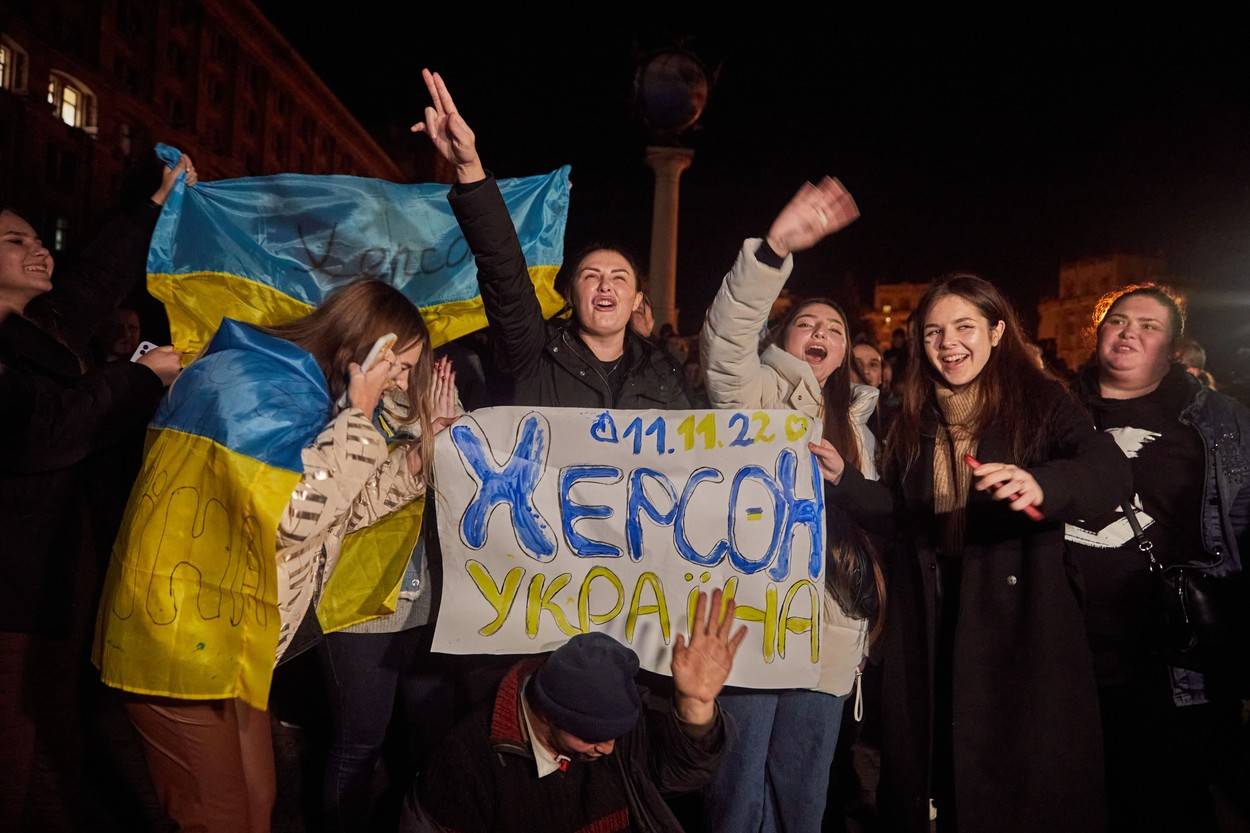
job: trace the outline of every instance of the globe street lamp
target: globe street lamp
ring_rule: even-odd
[[[636,103],[651,134],[651,142],[646,150],[646,160],[655,177],[650,258],[650,294],[657,328],[668,322],[676,332],[678,314],[675,291],[680,174],[692,163],[694,150],[680,146],[680,137],[697,123],[706,105],[709,92],[709,80],[701,62],[690,53],[675,48],[654,53],[640,64],[635,81]]]

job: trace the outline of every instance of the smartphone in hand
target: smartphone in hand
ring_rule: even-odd
[[[393,333],[387,333],[375,341],[361,366],[361,371],[366,372],[395,345],[398,337]],[[348,403],[348,394],[345,390],[338,402],[338,408],[346,407]]]
[[[157,347],[157,345],[148,341],[141,341],[130,359],[131,362],[136,362],[149,352]]]

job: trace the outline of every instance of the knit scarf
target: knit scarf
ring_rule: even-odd
[[[934,511],[937,515],[948,515],[944,545],[948,554],[955,554],[961,549],[963,540],[964,514],[971,482],[971,470],[963,461],[964,455],[976,453],[976,438],[973,433],[980,388],[975,382],[956,390],[939,385],[936,390],[938,408],[942,418],[936,434],[933,464]]]

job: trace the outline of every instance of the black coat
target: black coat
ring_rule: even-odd
[[[933,434],[924,437],[919,458],[894,488],[867,481],[851,469],[829,496],[867,526],[886,533],[896,523],[900,540],[887,561],[888,609],[883,643],[882,770],[879,804],[887,830],[929,831],[928,800],[935,793],[930,765],[936,680],[951,679],[951,774],[960,833],[983,831],[1100,831],[1106,828],[1100,721],[1092,661],[1086,641],[1078,572],[1065,550],[1063,522],[1108,511],[1132,491],[1129,463],[1110,437],[1095,430],[1087,413],[1056,383],[1036,392],[1037,407],[1049,409],[1048,432],[1038,463],[1027,467],[1044,491],[1044,521],[1037,524],[973,489],[966,510],[966,542],[960,557],[959,608],[949,669],[935,669],[938,662],[939,557],[933,541]],[[1009,460],[1006,438],[992,429],[979,439],[977,455],[984,463]]]
[[[143,274],[150,235],[160,210],[150,203],[111,223],[83,254],[75,275],[58,275],[46,303],[52,313],[48,330],[19,315],[9,315],[0,325],[0,512],[0,546],[4,567],[0,574],[0,630],[57,634],[68,629],[74,572],[90,543],[87,516],[89,481],[84,463],[93,454],[149,420],[163,391],[157,374],[137,364],[122,362],[85,372],[83,360],[92,333]]]
[[[480,183],[453,188],[448,198],[476,263],[483,304],[495,341],[496,366],[511,386],[510,402],[519,405],[597,408],[612,407],[630,409],[682,409],[691,407],[682,370],[665,351],[642,339],[627,328],[625,352],[619,372],[626,373],[616,400],[593,355],[581,340],[574,325],[544,321],[511,219],[493,177]]]

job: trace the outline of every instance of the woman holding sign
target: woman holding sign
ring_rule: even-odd
[[[834,501],[866,526],[903,539],[886,565],[891,590],[883,653],[881,814],[889,829],[928,831],[930,798],[936,801],[939,831],[1101,831],[1106,827],[1098,704],[1075,567],[1064,545],[1064,522],[1112,511],[1131,491],[1128,462],[1110,437],[1095,430],[1088,415],[1061,384],[1033,361],[1012,308],[995,287],[977,276],[956,274],[932,283],[908,321],[913,344],[924,345],[909,356],[903,383],[903,406],[889,437],[884,462],[885,483],[870,482],[827,442],[814,447]]]
[[[758,341],[772,307],[793,268],[792,253],[805,250],[854,221],[859,213],[849,193],[835,180],[827,178],[818,186],[805,185],[776,217],[765,240],[748,239],[711,306],[701,335],[709,398],[717,408],[751,409],[792,408],[823,424],[823,436],[869,478],[875,479],[874,437],[866,425],[878,399],[875,388],[851,384],[848,356],[849,331],[846,315],[834,301],[818,297],[797,303],[760,352]],[[832,759],[837,741],[845,696],[852,688],[867,646],[867,621],[847,614],[834,596],[841,593],[832,564],[829,569],[831,583],[821,621],[821,681],[816,691],[769,691],[738,689],[721,698],[740,728],[729,747],[716,780],[704,803],[709,829],[752,831],[814,831],[820,829]],[[849,527],[829,536],[838,540],[834,560],[872,563],[862,532]],[[868,596],[881,594],[880,573]]]
[[[100,603],[94,657],[104,683],[130,693],[126,708],[144,743],[154,784],[167,813],[186,830],[268,832],[276,785],[267,701],[275,662],[337,595],[331,582],[348,562],[354,540],[368,556],[374,528],[383,527],[371,554],[398,563],[397,584],[420,525],[409,505],[426,491],[434,433],[455,402],[450,375],[431,371],[429,336],[419,312],[401,293],[380,281],[364,280],[339,288],[309,315],[271,328],[252,327],[226,318],[201,356],[183,371],[151,423],[144,467],[131,495]]]

